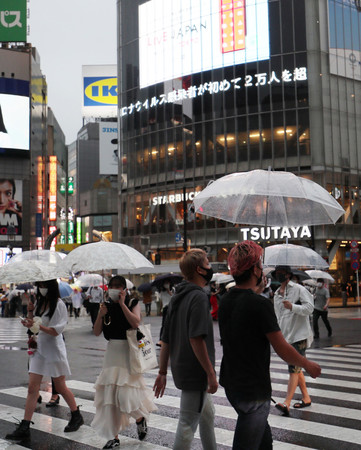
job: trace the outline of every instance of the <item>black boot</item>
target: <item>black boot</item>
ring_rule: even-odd
[[[21,440],[30,437],[30,421],[24,420],[22,420],[18,425],[14,432],[6,435],[5,439],[17,440]]]
[[[79,407],[77,407],[77,410],[71,412],[71,418],[67,426],[65,427],[64,432],[72,432],[77,431],[84,422],[82,415],[80,414]]]

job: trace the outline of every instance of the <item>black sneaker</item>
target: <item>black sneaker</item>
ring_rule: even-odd
[[[118,447],[120,446],[120,442],[119,439],[115,438],[113,439],[108,441],[104,447],[102,448],[105,449],[109,449],[113,448]]]
[[[147,427],[147,423],[144,417],[143,417],[141,421],[142,422],[136,423],[137,427],[138,437],[142,442],[147,435],[147,431],[148,431]]]
[[[17,427],[13,433],[10,433],[6,435],[5,439],[16,440],[20,440],[25,439],[30,437],[30,421],[28,421],[22,420],[17,426]]]

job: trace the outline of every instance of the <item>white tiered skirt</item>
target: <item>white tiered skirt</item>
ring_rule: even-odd
[[[158,409],[153,402],[154,395],[151,389],[146,386],[144,378],[141,374],[134,375],[130,374],[129,361],[129,348],[127,340],[110,340],[108,343],[102,370],[95,383],[95,393],[94,404],[96,408],[96,413],[91,425],[97,432],[101,436],[108,440],[112,439],[121,431],[127,428],[130,423],[130,417],[136,420],[142,417],[148,418],[151,412]]]

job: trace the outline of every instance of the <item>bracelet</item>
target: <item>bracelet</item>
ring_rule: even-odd
[[[167,371],[165,371],[159,370],[158,374],[161,375],[167,376],[165,375],[167,375]]]

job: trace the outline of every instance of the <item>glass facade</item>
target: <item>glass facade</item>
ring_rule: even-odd
[[[275,170],[287,170],[313,179],[334,193],[342,167],[335,158],[329,159],[329,153],[337,154],[336,148],[326,146],[330,133],[327,127],[327,110],[321,113],[326,80],[330,87],[329,102],[336,102],[339,96],[331,94],[333,80],[320,77],[319,64],[323,57],[322,42],[311,55],[310,25],[305,18],[318,13],[316,3],[297,0],[261,0],[237,1],[221,0],[173,1],[165,8],[163,0],[118,0],[120,26],[119,67],[119,113],[121,128],[122,169],[127,178],[127,186],[121,197],[121,240],[144,251],[158,249],[170,259],[176,259],[183,250],[179,235],[184,233],[183,210],[191,204],[192,198],[211,181],[228,173],[271,167]],[[239,229],[231,224],[190,212],[186,225],[191,246],[211,246],[210,259],[222,261],[230,247],[240,239]],[[347,201],[343,184],[338,199],[342,203],[357,201],[353,223],[358,223],[358,175],[350,178]],[[313,230],[313,238],[323,240],[319,250],[326,253],[325,239],[328,227]],[[213,19],[215,14],[219,15],[218,30]],[[213,31],[208,36],[205,30],[210,27]],[[320,98],[320,107],[312,96]],[[348,120],[341,112],[339,120]],[[335,124],[330,127],[336,134]],[[317,76],[317,83],[310,85]]]

